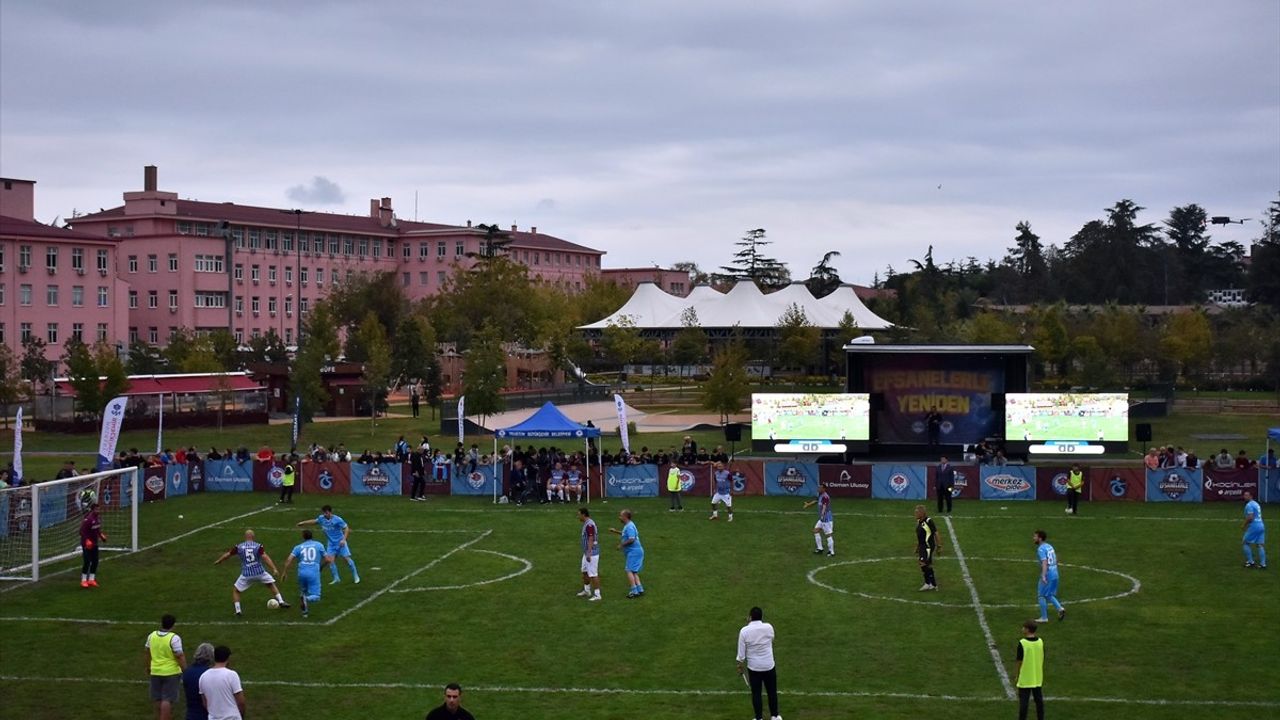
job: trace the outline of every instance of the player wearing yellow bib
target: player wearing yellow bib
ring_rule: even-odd
[[[177,701],[181,685],[181,677],[186,665],[181,639],[173,630],[176,620],[172,614],[165,614],[161,620],[161,629],[148,634],[144,646],[150,681],[150,695],[155,705],[158,720],[170,720],[172,711],[172,707]]]
[[[1083,491],[1084,477],[1083,471],[1078,464],[1073,464],[1068,474],[1067,483],[1067,494],[1068,506],[1065,512],[1073,515],[1078,514],[1078,507],[1079,499]]]
[[[1037,635],[1037,622],[1029,619],[1023,625],[1023,636],[1020,640],[1016,651],[1017,667],[1017,683],[1019,702],[1019,720],[1027,720],[1029,701],[1034,698],[1037,720],[1044,720],[1043,679],[1044,643]]]

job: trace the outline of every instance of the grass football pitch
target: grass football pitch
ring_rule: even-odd
[[[1035,616],[1033,529],[1046,529],[1062,563],[1061,595],[1068,618],[1045,626],[1047,715],[1054,718],[1226,719],[1280,714],[1278,568],[1264,571],[1242,569],[1238,505],[1085,504],[1079,517],[1067,517],[1058,503],[959,502],[951,519],[938,519],[944,542],[937,569],[941,591],[920,594],[910,502],[835,499],[837,557],[813,555],[812,512],[800,512],[801,498],[739,498],[735,522],[708,522],[705,498],[687,498],[684,513],[668,513],[665,498],[591,503],[601,528],[617,526],[617,510],[632,507],[646,553],[644,599],[628,600],[615,537],[606,533],[601,566],[604,602],[588,604],[578,597],[578,525],[572,506],[494,507],[482,499],[336,498],[336,511],[348,520],[363,582],[328,585],[308,620],[292,610],[267,611],[261,587],[246,592],[244,619],[232,618],[230,591],[239,566],[211,562],[250,526],[279,563],[297,541],[296,521],[315,516],[318,500],[300,496],[293,507],[277,508],[266,495],[206,493],[142,507],[141,552],[103,561],[98,591],[78,588],[78,564],[49,567],[40,584],[0,586],[0,716],[29,719],[150,717],[142,642],[164,612],[173,612],[188,653],[202,640],[232,646],[252,718],[421,718],[452,680],[465,686],[464,704],[479,718],[748,718],[751,711],[746,689],[734,672],[736,634],[753,604],[775,625],[783,718],[990,718],[1015,716],[1001,674],[1015,675],[1014,650],[1021,622]],[[296,595],[296,578],[283,583],[287,596]]]

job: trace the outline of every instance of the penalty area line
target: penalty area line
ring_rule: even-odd
[[[949,516],[944,516],[944,521],[950,534],[956,557],[960,567],[962,578],[970,593],[972,606],[975,612],[993,662],[998,672],[1006,697],[1011,700],[1016,697],[1008,672],[999,654],[995,640],[986,617],[985,610],[973,581],[962,549]]]
[[[711,697],[740,696],[743,690],[643,688],[546,687],[499,685],[478,685],[467,682],[470,691],[500,694],[536,693],[541,694],[665,696],[696,696]],[[1280,701],[1260,700],[1178,699],[1068,696],[1045,696],[1054,702],[1187,707],[1224,707],[1269,708],[1280,707]],[[786,690],[782,694],[792,697],[890,699],[982,703],[1007,703],[1008,699],[998,695],[965,695],[875,691]],[[434,682],[333,682],[245,679],[244,685],[267,687],[369,689],[437,690],[443,683]],[[132,678],[68,677],[0,675],[0,681],[61,684],[70,683],[124,685],[145,685],[148,680]]]
[[[327,625],[332,625],[385,594],[393,591],[396,587],[442,562],[452,556],[485,539],[494,531],[489,528],[479,535],[456,546],[437,558],[403,576],[332,618],[322,624]]]

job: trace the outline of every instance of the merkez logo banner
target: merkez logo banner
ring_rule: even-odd
[[[659,481],[658,465],[652,464],[641,464],[639,465],[609,465],[604,468],[604,480],[606,497],[658,497]]]
[[[1036,496],[1036,469],[1031,466],[981,466],[980,478],[981,498],[985,500],[1034,500]]]
[[[1192,470],[1184,468],[1146,469],[1146,502],[1203,502],[1203,472],[1199,468]]]

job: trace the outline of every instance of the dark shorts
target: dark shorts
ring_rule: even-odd
[[[180,675],[162,676],[156,676],[152,675],[150,678],[150,693],[152,701],[168,701],[176,704],[182,687]]]
[[[928,549],[918,549],[918,558],[921,563],[925,565],[930,565],[933,560],[933,551]]]

